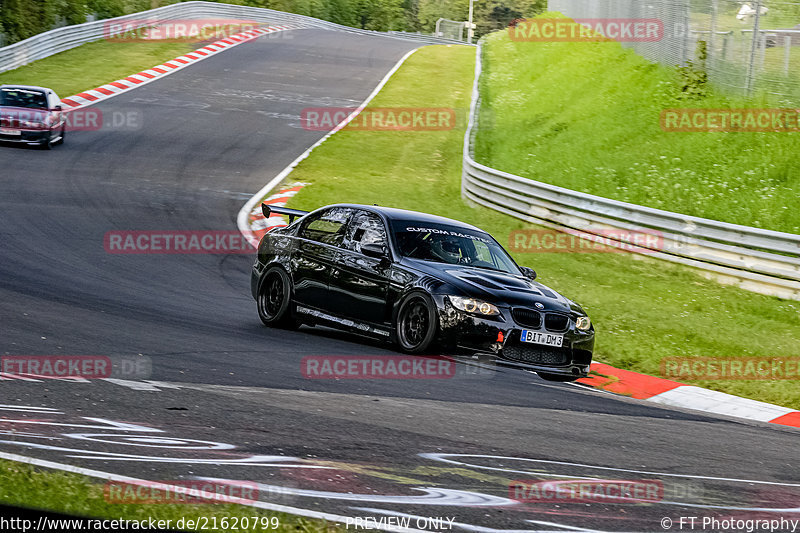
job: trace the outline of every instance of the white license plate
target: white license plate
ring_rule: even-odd
[[[527,330],[522,330],[521,335],[521,341],[523,342],[544,345],[558,347],[562,347],[564,338],[563,335],[557,335]]]
[[[9,135],[18,136],[22,134],[21,130],[6,128],[0,128],[0,134],[5,135]]]

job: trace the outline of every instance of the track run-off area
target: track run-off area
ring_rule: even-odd
[[[387,526],[389,516],[409,529],[480,531],[664,531],[667,517],[676,531],[681,516],[755,520],[800,519],[800,495],[795,430],[656,406],[574,385],[545,382],[532,373],[461,356],[452,379],[394,380],[307,380],[300,369],[303,356],[397,355],[384,345],[322,328],[271,330],[261,325],[248,289],[252,254],[109,254],[105,235],[115,231],[236,231],[236,214],[250,197],[326,133],[301,127],[303,108],[357,107],[401,58],[418,44],[404,40],[313,29],[298,29],[242,44],[149,84],[96,104],[104,114],[135,113],[141,127],[69,133],[66,143],[51,151],[0,146],[0,318],[2,355],[97,355],[141,362],[147,374],[125,379],[76,380],[6,379],[0,382],[0,457],[52,462],[101,478],[112,474],[153,481],[211,479],[216,483],[250,482],[258,491],[253,506],[339,520],[357,517]],[[515,491],[515,482],[599,480],[650,481],[659,487],[658,497],[634,501],[597,500],[573,501]]]

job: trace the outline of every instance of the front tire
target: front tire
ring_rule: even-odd
[[[291,315],[291,282],[287,274],[282,268],[272,267],[262,276],[256,298],[259,317],[264,324],[269,327],[296,328],[299,324]]]
[[[419,292],[415,292],[406,297],[401,304],[398,313],[395,326],[396,339],[401,351],[411,354],[420,354],[428,351],[435,342],[438,329],[436,306],[429,295]]]
[[[66,126],[64,125],[61,130],[59,140],[54,143],[54,145],[60,145],[64,144]]]
[[[41,149],[46,150],[51,150],[53,146],[52,137],[52,132],[48,132],[47,137],[41,142],[40,147]]]

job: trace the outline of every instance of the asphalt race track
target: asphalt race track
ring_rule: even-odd
[[[10,379],[0,382],[0,451],[154,480],[209,478],[259,482],[259,501],[355,517],[413,516],[409,527],[423,527],[418,517],[455,519],[447,526],[429,524],[429,530],[537,530],[662,531],[662,517],[672,518],[675,531],[680,516],[752,519],[798,518],[800,488],[796,430],[668,409],[571,385],[547,383],[531,373],[462,357],[451,379],[405,380],[309,380],[300,373],[302,357],[312,355],[393,355],[382,345],[320,328],[278,331],[262,327],[249,292],[250,254],[111,254],[103,247],[106,232],[149,230],[236,230],[235,217],[245,200],[324,134],[300,128],[303,107],[357,106],[414,42],[318,30],[294,30],[241,45],[162,79],[98,104],[105,117],[127,112],[140,119],[139,126],[69,133],[65,144],[51,151],[0,145],[0,352],[4,355],[107,355],[150,364],[144,379],[71,381]],[[654,480],[662,491],[654,501],[566,501],[541,498],[520,502],[508,498],[512,479]]]

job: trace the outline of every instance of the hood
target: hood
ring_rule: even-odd
[[[572,311],[583,313],[581,308],[557,292],[542,284],[519,275],[460,265],[456,265],[408,259],[404,259],[407,265],[438,278],[450,286],[450,290],[443,288],[436,292],[472,297],[485,300],[496,305],[515,307],[525,307],[536,308],[536,303],[540,303],[545,307],[541,310],[568,313]]]
[[[0,115],[5,116],[16,116],[20,115],[35,116],[45,116],[49,114],[51,110],[35,108],[30,108],[7,106],[0,106]]]
[[[50,111],[46,110],[30,108],[25,108],[6,106],[0,106],[0,119],[4,125],[8,122],[27,121],[34,120],[40,122],[44,122],[49,117]]]

